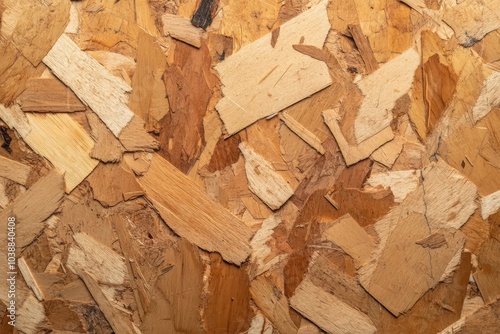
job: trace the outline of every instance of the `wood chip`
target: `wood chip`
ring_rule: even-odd
[[[356,146],[352,146],[348,143],[343,134],[338,123],[338,113],[335,109],[331,109],[323,111],[323,117],[325,122],[334,136],[341,151],[345,161],[348,166],[353,164],[368,157],[377,149],[394,138],[394,134],[389,126],[379,132],[375,135]]]
[[[372,321],[368,316],[350,305],[341,299],[338,295],[331,293],[329,281],[336,281],[335,276],[337,276],[331,269],[331,263],[320,258],[311,262],[309,270],[304,279],[299,285],[290,301],[291,306],[328,333],[375,333],[377,330]]]
[[[63,34],[58,40],[50,51],[44,58],[44,62],[60,80],[73,90],[73,92],[97,114],[116,137],[118,137],[127,124],[131,121],[133,114],[128,107],[128,98],[126,94],[132,90],[127,84],[113,76],[107,71],[94,59],[81,50],[67,35]]]
[[[371,238],[351,216],[348,214],[341,217],[333,223],[331,227],[324,231],[323,235],[327,240],[331,241],[342,248],[346,253],[352,257],[357,268],[359,268],[370,260],[371,254],[375,247],[375,243]]]
[[[364,96],[361,106],[356,116],[354,127],[354,132],[357,143],[360,144],[383,130],[390,125],[392,118],[392,110],[397,100],[409,91],[413,82],[414,73],[420,63],[420,55],[412,48],[387,63],[373,73],[356,83]]]
[[[75,94],[57,79],[48,79],[41,78],[37,79],[30,79],[27,83],[27,89],[20,95],[20,103],[22,111],[45,112],[67,112],[82,111],[86,109],[85,105],[77,98]]]
[[[219,252],[226,261],[240,265],[250,254],[250,248],[249,241],[252,234],[249,228],[219,205],[213,202],[195,183],[165,160],[158,155],[154,155],[148,171],[142,176],[138,180],[145,191],[148,198],[153,204],[167,224],[177,233],[193,243],[206,250]]]
[[[284,24],[280,28],[280,34],[274,49],[271,44],[271,34],[266,35],[232,55],[219,64],[215,68],[219,74],[223,86],[222,90],[224,97],[217,103],[216,108],[230,136],[258,120],[272,115],[328,86],[332,83],[326,64],[294,50],[292,45],[301,43],[302,38],[303,43],[321,48],[324,42],[330,27],[326,11],[326,0]]]
[[[245,159],[245,168],[250,190],[256,195],[273,210],[279,209],[293,194],[294,190],[288,181],[279,173],[273,168],[273,166],[260,155],[255,152],[252,148],[245,143],[240,143],[239,147]]]
[[[0,156],[0,176],[16,182],[22,185],[26,185],[30,174],[32,171],[31,167],[13,160]]]
[[[482,0],[480,1],[467,1],[458,3],[456,6],[447,6],[444,12],[443,19],[454,31],[457,38],[462,46],[469,47],[481,40],[486,34],[500,27],[499,12],[496,1],[494,0]],[[478,18],[471,21],[471,17]]]
[[[31,130],[28,135],[23,138],[29,146],[38,153],[48,159],[64,176],[66,188],[66,192],[69,193],[88,176],[97,165],[98,161],[91,158],[90,155],[93,145],[93,141],[84,129],[68,115],[63,113],[55,114],[50,113],[42,114],[34,114],[28,113],[27,117]]]
[[[319,138],[311,132],[287,113],[282,113],[280,118],[292,131],[320,154],[325,154],[325,150]]]
[[[170,14],[164,14],[162,17],[163,27],[163,31],[165,36],[170,36],[198,48],[201,46],[201,41],[205,34],[203,29],[195,27],[191,22],[191,20],[189,19]]]

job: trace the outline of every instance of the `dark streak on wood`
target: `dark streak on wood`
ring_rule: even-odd
[[[271,40],[271,46],[274,48],[276,45],[277,41],[279,37],[280,31],[280,26],[272,31]]]
[[[205,30],[211,23],[217,12],[219,0],[202,0],[197,10],[193,16],[191,23],[195,26],[201,28]]]

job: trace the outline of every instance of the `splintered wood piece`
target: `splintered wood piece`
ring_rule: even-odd
[[[6,222],[8,217],[12,216],[16,218],[17,225],[16,226],[17,233],[16,244],[19,248],[28,246],[45,227],[45,220],[51,216],[58,208],[62,200],[64,193],[64,181],[63,176],[54,170],[40,179],[27,191],[18,196],[0,215]],[[3,231],[0,231],[0,236],[5,235]]]
[[[22,163],[0,156],[0,176],[8,179],[18,183],[22,185],[26,185],[29,176],[32,170],[32,168]]]
[[[83,271],[90,273],[97,278],[100,283],[112,285],[120,285],[124,283],[127,272],[127,268],[124,259],[118,254],[108,247],[93,238],[87,234],[82,232],[73,235],[73,239],[75,240],[75,244],[71,246],[66,264],[69,269],[77,275]]]
[[[500,191],[498,191],[486,196],[481,198],[481,217],[485,220],[492,214],[499,210],[500,210]]]
[[[134,0],[135,7],[136,21],[137,25],[150,35],[160,38],[161,35],[159,33],[155,23],[154,17],[152,14],[151,9],[149,5],[148,0]],[[140,30],[139,35],[143,32]],[[139,43],[138,48],[139,50],[140,48]]]
[[[62,113],[56,114],[51,113],[41,114],[36,114],[26,113],[31,128],[31,132],[23,138],[26,142],[34,151],[48,159],[64,176],[66,187],[66,192],[69,193],[88,176],[97,165],[98,161],[91,158],[89,154],[92,149],[94,142],[83,128],[67,114]]]
[[[379,148],[371,154],[371,158],[389,168],[391,168],[399,156],[403,148],[404,143],[404,139],[398,135],[391,141],[385,144]]]
[[[193,25],[192,26],[191,20],[176,15],[170,14],[164,14],[162,17],[163,27],[163,31],[165,36],[171,36],[176,39],[180,40],[197,48],[201,48],[201,41],[205,34],[204,30]]]
[[[31,130],[31,127],[29,123],[26,115],[21,109],[18,104],[14,104],[8,108],[1,104],[0,105],[0,117],[10,128],[14,129],[18,132],[20,136],[24,138],[28,135]]]
[[[19,196],[6,208],[0,212],[0,220],[4,226],[0,231],[0,239],[7,240],[8,225],[9,217],[14,217],[16,223],[15,227],[16,233],[16,247],[20,250],[32,243],[45,227],[45,220],[57,210],[64,194],[64,182],[63,177],[54,170],[47,175],[43,177],[37,182],[27,191]],[[0,300],[7,304],[8,287],[6,283],[0,286]],[[0,271],[0,279],[4,281],[8,278],[7,274],[7,270]],[[0,256],[7,257],[7,247],[0,248]]]
[[[279,173],[275,169],[272,165],[245,143],[241,142],[239,147],[245,159],[245,168],[250,190],[256,195],[273,210],[279,209],[293,194],[294,190],[288,181]]]
[[[354,40],[365,65],[366,66],[367,74],[370,74],[374,72],[379,69],[379,65],[375,57],[367,37],[364,34],[360,26],[358,25],[349,25],[348,27],[351,34]]]
[[[120,244],[125,260],[127,266],[130,279],[130,283],[133,290],[134,296],[138,309],[140,318],[144,319],[145,312],[147,312],[151,303],[150,296],[147,290],[145,282],[136,274],[140,269],[135,256],[131,242],[132,238],[127,229],[127,223],[122,217],[112,216],[110,218],[117,233]]]
[[[481,40],[486,34],[500,27],[500,9],[496,0],[482,0],[480,1],[463,1],[454,6],[446,6],[443,15],[443,20],[454,30],[455,35],[462,46],[469,47]],[[472,17],[476,19],[471,20]]]
[[[449,272],[450,268],[457,264],[457,253],[459,261],[465,240],[464,233],[454,229],[431,229],[432,225],[439,226],[439,222],[431,220],[428,207],[431,203],[424,201],[424,187],[418,188],[413,192],[398,206],[392,209],[387,216],[374,225],[380,240],[370,262],[358,270],[360,282],[367,291],[396,316],[410,309],[426,291],[435,286],[441,279],[444,274]],[[417,243],[437,232],[442,233],[447,241],[443,247],[435,248],[425,247]],[[438,209],[447,212],[446,208],[440,207]]]
[[[285,295],[268,279],[262,275],[256,278],[251,282],[250,291],[252,298],[256,304],[262,311],[266,317],[271,321],[276,329],[281,333],[296,333],[298,329],[297,327],[290,317],[288,301]]]
[[[120,313],[110,302],[101,289],[96,278],[88,272],[78,268],[77,274],[83,281],[102,312],[103,312],[105,316],[115,333],[134,334],[139,334],[140,332],[134,325],[131,320]]]
[[[86,106],[82,103],[72,91],[58,80],[54,79],[37,78],[28,80],[26,90],[20,95],[20,106],[23,111],[44,112],[70,112],[86,110]]]
[[[407,197],[407,195],[414,191],[420,183],[421,177],[421,170],[408,170],[404,171],[393,171],[382,173],[372,174],[365,183],[373,187],[382,186],[386,188],[390,187],[392,192],[394,196],[394,201],[400,203]]]
[[[123,129],[131,120],[134,114],[128,107],[128,97],[126,93],[131,91],[131,87],[111,74],[93,58],[80,49],[78,45],[71,40],[65,33],[58,40],[50,51],[45,57],[43,61],[62,82],[72,89],[75,94],[97,114],[116,137],[120,135]]]
[[[167,224],[178,234],[204,250],[219,252],[226,261],[239,265],[248,258],[251,251],[249,241],[252,235],[251,229],[218,204],[212,201],[205,192],[200,189],[194,182],[159,155],[155,154],[152,159],[151,164],[147,172],[137,179],[145,191],[148,198],[153,204]]]
[[[359,268],[370,260],[371,254],[375,247],[375,243],[372,239],[358,223],[348,214],[346,214],[334,222],[333,225],[323,232],[323,236],[330,241],[331,241],[340,247],[349,255],[353,258],[356,268]]]
[[[287,127],[314,149],[321,154],[325,154],[325,150],[319,138],[297,121],[291,116],[287,113],[280,114],[280,119],[284,122]]]
[[[292,48],[296,44],[303,44],[322,48],[330,27],[326,10],[327,0],[322,2],[280,26],[279,33],[275,46],[271,45],[272,34],[268,34],[248,45],[218,64],[215,68],[219,74],[222,84],[222,91],[224,96],[218,103],[216,107],[229,135],[234,134],[260,119],[270,116],[330,85],[332,81],[325,63],[303,54]]]
[[[431,229],[448,228],[452,228],[459,229],[468,219],[473,214],[477,207],[476,201],[477,195],[477,189],[475,185],[443,161],[439,160],[437,164],[433,164],[427,167],[422,170],[422,176],[424,191],[424,200],[426,204],[426,215],[428,220],[428,224]]]
[[[343,134],[338,123],[338,113],[335,109],[324,110],[322,114],[325,122],[335,138],[343,156],[347,166],[351,165],[370,156],[373,152],[384,144],[390,141],[395,137],[390,126],[388,126],[373,136],[356,146],[352,146],[348,143]]]
[[[152,36],[146,33],[141,31],[139,35],[138,49],[142,50],[137,54],[137,65],[132,82],[132,92],[130,98],[130,108],[138,117],[146,122],[148,131],[154,129],[157,123],[169,110],[169,104],[166,95],[166,91],[165,84],[162,79],[163,73],[165,72],[167,59],[156,39]]]
[[[70,3],[63,0],[55,0],[50,2],[27,2],[17,3],[17,9],[22,16],[16,23],[15,30],[12,36],[12,39],[17,48],[34,66],[38,65],[56,42],[63,32],[69,21]]]
[[[110,131],[95,113],[88,111],[86,114],[89,125],[92,138],[96,141],[89,155],[93,158],[106,163],[110,162],[112,163],[120,161],[123,153],[125,150],[119,141]]]
[[[40,332],[41,326],[46,316],[43,304],[36,299],[33,295],[28,296],[28,297],[17,311],[17,315],[15,324],[17,329],[27,334],[36,334]]]
[[[98,201],[104,206],[107,207],[114,206],[125,200],[126,193],[134,193],[135,197],[143,195],[142,189],[131,172],[126,171],[120,164],[100,164],[89,176],[87,180],[92,188],[94,197]]]
[[[131,152],[136,151],[146,151],[151,152],[159,149],[159,142],[146,132],[144,127],[144,123],[138,116],[134,116],[128,124],[124,128],[119,137],[121,143],[127,151]]]
[[[136,152],[132,153],[126,153],[122,156],[125,163],[135,175],[143,175],[149,168],[153,154],[148,152]]]
[[[483,244],[479,251],[478,258],[478,269],[474,274],[474,278],[479,288],[481,295],[486,303],[492,302],[500,297],[500,262],[498,254],[500,253],[500,242],[493,238]]]
[[[272,257],[272,249],[270,245],[275,228],[281,223],[281,219],[273,215],[263,221],[261,228],[257,231],[251,241],[252,252],[251,259],[251,265],[248,271],[248,275],[252,278],[266,272],[276,265],[284,261],[289,256],[286,254],[282,254]]]
[[[473,333],[492,334],[496,334],[500,325],[500,299],[497,300],[478,309],[474,312],[460,319],[439,333],[437,334],[462,334]]]
[[[412,85],[414,77],[414,73],[420,63],[420,55],[415,49],[411,48],[390,61],[373,73],[360,80],[357,84],[364,96],[362,103],[356,117],[354,124],[354,135],[358,144],[372,137],[386,128],[392,120],[392,111],[397,100],[409,91]]]
[[[367,297],[365,292],[358,286],[345,277],[343,273],[340,273],[333,269],[335,265],[324,258],[320,256],[313,256],[308,272],[296,290],[290,301],[291,306],[328,333],[375,333],[377,330],[371,319],[357,307],[362,305],[350,306],[351,302],[362,304],[366,304]]]
[[[22,258],[19,258],[17,263],[22,276],[26,283],[30,288],[32,290],[36,297],[39,301],[43,301],[44,299],[42,291],[41,291],[39,285],[38,287],[37,281],[31,269],[25,260],[24,257],[20,257]]]
[[[500,104],[500,72],[495,71],[485,78],[480,95],[478,98],[476,103],[472,109],[472,116],[474,123],[475,123],[486,117],[491,110],[496,107]],[[500,22],[500,18],[498,21]]]

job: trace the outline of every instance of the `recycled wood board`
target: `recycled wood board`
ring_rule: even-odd
[[[24,1],[4,0],[0,6],[0,236],[7,237],[9,217],[16,217],[16,327],[9,326],[7,271],[0,267],[0,333],[74,333],[318,334],[323,333],[497,333],[498,327],[500,212],[500,97],[498,88],[500,64],[500,21],[495,1],[361,0],[238,1],[220,0],[147,1],[143,0]],[[0,242],[0,255],[7,259],[10,248]]]

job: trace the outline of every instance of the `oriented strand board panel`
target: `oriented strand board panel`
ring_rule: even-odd
[[[43,61],[53,72],[59,79],[72,89],[75,94],[84,102],[97,114],[116,137],[118,137],[124,128],[131,120],[134,114],[128,107],[128,97],[126,93],[132,90],[126,83],[115,77],[94,59],[79,48],[67,35],[63,34],[58,40],[50,51],[45,57]]]
[[[268,34],[230,56],[215,67],[222,82],[222,90],[224,97],[217,103],[216,107],[229,135],[233,134],[262,118],[272,115],[330,85],[332,81],[325,63],[295,51],[292,45],[299,44],[311,45],[322,48],[330,26],[326,10],[327,0],[321,3],[284,24],[279,29],[277,33]]]
[[[251,251],[249,241],[252,235],[251,230],[241,221],[209,198],[207,194],[194,182],[163,158],[155,154],[148,171],[138,179],[146,194],[167,224],[177,233],[196,245],[206,250],[219,252],[226,261],[239,265],[246,260]]]
[[[93,147],[94,142],[81,126],[77,123],[68,115],[63,113],[55,114],[50,113],[42,114],[35,114],[27,113],[26,115],[31,127],[31,132],[23,138],[32,149],[49,160],[64,176],[66,185],[66,192],[69,193],[88,176],[97,165],[98,161],[91,158],[89,154]]]

